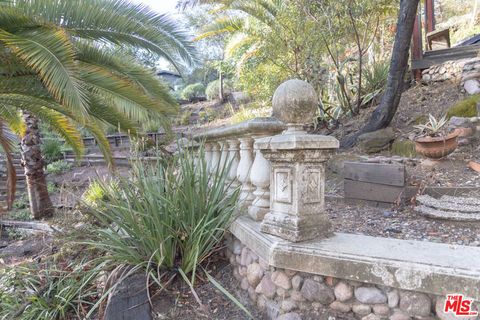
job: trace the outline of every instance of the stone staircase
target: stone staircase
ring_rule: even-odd
[[[23,168],[21,165],[21,158],[20,154],[14,154],[13,159],[15,169],[17,177],[17,182],[16,186],[17,192],[17,198],[18,194],[24,192],[26,189],[26,179]],[[3,169],[0,173],[0,207],[6,207],[7,191],[7,179],[6,174]],[[2,157],[0,160],[0,168],[6,168],[6,160]]]

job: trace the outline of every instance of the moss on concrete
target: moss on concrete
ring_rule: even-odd
[[[404,157],[415,157],[416,155],[415,144],[413,141],[407,140],[395,140],[392,145],[391,150],[392,155],[396,155]]]
[[[480,101],[480,95],[472,95],[472,96],[458,102],[447,111],[447,118],[449,119],[454,116],[459,117],[473,117],[477,116],[477,105]]]

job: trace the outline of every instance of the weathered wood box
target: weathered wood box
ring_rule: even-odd
[[[352,199],[363,200],[386,204],[392,204],[400,201],[405,189],[405,166],[400,164],[349,162],[345,162],[344,167],[344,195],[345,199]]]

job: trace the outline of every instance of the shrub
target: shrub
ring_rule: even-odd
[[[219,98],[219,88],[220,82],[218,79],[209,83],[206,88],[206,96],[208,100],[214,100]]]
[[[22,208],[24,209],[19,209],[10,211],[9,216],[9,218],[14,220],[21,221],[27,221],[32,220],[31,214],[29,209],[27,208]]]
[[[62,151],[63,143],[59,140],[55,138],[45,138],[41,146],[42,153],[46,163],[50,163],[57,160],[62,157]]]
[[[196,98],[200,97],[205,96],[205,88],[203,84],[199,83],[195,83],[187,86],[183,89],[182,94],[182,98],[190,101],[195,99]]]
[[[390,61],[386,60],[382,61],[376,62],[370,65],[363,69],[363,73],[364,81],[362,91],[362,105],[366,105],[372,102],[375,102],[376,99],[382,95],[386,87],[389,70],[389,65]]]
[[[469,97],[458,102],[447,111],[447,117],[449,120],[452,116],[461,117],[473,117],[477,116],[477,105],[480,101],[480,95],[473,95]]]
[[[109,200],[98,200],[100,210],[91,207],[90,213],[107,229],[100,229],[90,244],[106,253],[104,257],[110,265],[128,264],[137,268],[145,268],[152,280],[160,282],[160,274],[166,270],[176,271],[193,287],[196,275],[202,263],[221,244],[222,238],[234,216],[239,189],[232,189],[227,180],[229,165],[210,174],[207,170],[207,164],[204,159],[203,147],[199,148],[199,161],[194,154],[185,149],[171,160],[159,160],[153,164],[138,159],[132,163],[133,177],[129,179],[119,179],[117,188],[112,188],[101,182]],[[186,275],[191,275],[189,280]]]
[[[232,111],[233,115],[231,121],[231,123],[238,123],[258,117],[266,117],[270,115],[272,110],[268,107],[255,107],[249,106],[251,107],[240,107],[238,111],[235,112],[232,107]]]
[[[64,160],[58,160],[47,165],[47,169],[46,172],[52,174],[61,174],[65,172],[70,170],[72,168],[72,164],[69,163]]]
[[[218,79],[209,83],[206,88],[206,96],[208,100],[212,100],[219,99],[219,90],[220,82]],[[228,79],[224,79],[223,84],[224,94],[227,95],[233,89],[233,85],[232,80]]]
[[[391,153],[395,155],[406,157],[415,157],[416,155],[416,149],[415,144],[413,141],[407,140],[395,140],[392,145],[391,149]]]
[[[83,202],[92,207],[97,207],[100,202],[109,201],[108,194],[116,193],[119,191],[118,186],[116,180],[109,180],[108,182],[97,180],[95,180],[90,183],[88,187],[83,194],[82,197]]]

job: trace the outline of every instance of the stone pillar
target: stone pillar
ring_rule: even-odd
[[[216,171],[218,167],[220,160],[220,145],[216,142],[212,142],[212,155],[210,168],[210,172],[212,173]]]
[[[328,237],[331,233],[331,225],[324,211],[325,163],[333,152],[339,147],[339,142],[334,137],[308,134],[303,130],[303,124],[312,120],[316,114],[318,99],[314,89],[310,84],[300,80],[290,80],[279,86],[274,95],[272,103],[273,115],[286,124],[287,128],[282,134],[257,140],[255,145],[270,162],[270,210],[265,217],[261,226],[262,232],[278,236],[284,239],[295,242],[312,239],[318,237]]]
[[[229,139],[228,141],[227,139],[228,147],[228,156],[227,165],[230,164],[230,166],[228,176],[228,181],[230,184],[230,189],[232,190],[239,186],[239,182],[237,180],[237,171],[240,159],[239,158],[239,141],[236,139]]]
[[[251,182],[250,175],[253,162],[253,145],[254,139],[250,137],[240,137],[240,161],[237,168],[237,180],[242,184],[241,191],[239,198],[239,201],[242,207],[248,207],[254,199],[253,192],[255,190]]]
[[[270,184],[270,164],[264,157],[262,153],[259,148],[255,146],[255,159],[253,163],[250,175],[250,179],[255,189],[254,194],[254,199],[248,210],[249,215],[256,221],[262,221],[262,220],[269,210],[270,204],[270,192],[269,188]],[[257,138],[256,141],[257,141],[262,138]]]

